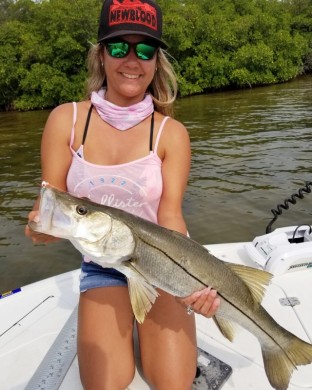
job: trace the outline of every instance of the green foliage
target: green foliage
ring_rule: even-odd
[[[164,38],[169,46],[169,50],[178,77],[181,96],[228,88],[242,88],[287,81],[303,73],[312,71],[312,0],[157,0],[164,12]],[[63,102],[82,99],[86,76],[86,59],[90,44],[96,42],[99,13],[103,0],[0,0],[0,109],[11,109],[28,110],[53,107]]]
[[[73,77],[69,77],[63,72],[47,64],[34,63],[21,82],[21,87],[23,91],[22,95],[15,100],[15,108],[21,110],[30,110],[34,108],[40,108],[53,107],[59,104],[71,101],[78,100],[82,98],[80,89],[83,85],[86,74]]]
[[[90,44],[96,42],[97,24],[102,1],[98,0],[45,0],[38,2],[30,0],[0,1],[0,9],[2,17],[0,28],[0,108],[7,109],[29,110],[53,107],[66,101],[79,100],[83,97],[86,74],[86,59]]]
[[[231,75],[231,82],[239,87],[243,87],[262,84],[268,84],[276,82],[276,78],[272,72],[272,67],[274,54],[272,49],[265,44],[261,42],[256,44],[246,44],[238,49],[233,57],[234,69]]]
[[[0,106],[10,108],[15,98],[20,92],[20,88],[19,84],[24,72],[24,68],[20,64],[21,53],[20,46],[21,41],[20,37],[24,28],[23,24],[17,21],[10,21],[0,26],[0,102]]]
[[[310,69],[312,57],[311,33],[305,36],[300,29],[295,27],[291,5],[294,1],[256,0],[224,0],[217,2],[210,0],[202,0],[194,3],[190,0],[184,0],[183,9],[178,10],[178,18],[182,16],[183,20],[189,21],[189,15],[195,15],[194,7],[196,8],[197,22],[194,31],[189,30],[189,23],[184,27],[188,50],[180,51],[174,56],[179,64],[178,68],[180,79],[180,92],[182,96],[194,93],[200,93],[223,88],[241,88],[287,81]],[[306,31],[309,19],[305,16],[304,24]],[[308,12],[309,8],[305,7],[303,11]]]

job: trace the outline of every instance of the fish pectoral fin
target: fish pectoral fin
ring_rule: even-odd
[[[218,316],[214,316],[213,319],[216,325],[224,337],[226,337],[229,341],[233,342],[235,334],[235,327],[233,323],[227,320],[222,317]]]
[[[148,313],[159,294],[156,290],[144,277],[139,274],[135,274],[128,277],[128,284],[130,299],[133,311],[136,319],[139,323],[143,323],[147,313]]]
[[[266,290],[266,287],[270,282],[273,276],[271,273],[258,269],[250,267],[232,263],[226,263],[227,266],[242,279],[247,286],[256,302],[261,303]]]

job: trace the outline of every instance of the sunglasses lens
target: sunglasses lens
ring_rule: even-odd
[[[149,60],[153,58],[155,54],[157,49],[155,46],[145,43],[130,44],[130,43],[123,41],[118,42],[107,42],[106,44],[107,50],[109,55],[115,58],[123,58],[127,56],[129,52],[131,47],[134,47],[136,55],[139,59],[144,60]]]
[[[115,58],[122,58],[126,56],[129,52],[130,48],[130,45],[126,42],[115,42],[113,43],[107,43],[106,45],[109,55]]]
[[[135,50],[138,58],[144,60],[149,60],[153,58],[155,54],[156,50],[156,47],[149,45],[145,43],[138,43]]]

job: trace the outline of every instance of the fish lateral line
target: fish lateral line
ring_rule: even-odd
[[[165,251],[160,248],[156,247],[156,246],[151,244],[145,240],[140,237],[137,238],[142,241],[145,244],[149,246],[157,251],[162,253],[163,254],[171,261],[177,266],[182,269],[185,273],[194,279],[198,282],[202,284],[204,283],[198,278],[191,273],[184,267],[173,258]],[[205,287],[209,287],[213,288],[214,287],[208,286]]]
[[[193,278],[200,283],[203,284],[203,282],[197,277],[192,274],[184,267],[173,258],[163,249],[159,248],[140,237],[136,233],[136,237],[148,246],[163,254],[177,266],[181,269],[188,275]],[[221,293],[217,290],[220,297],[228,304],[232,306],[242,315],[250,320],[255,326],[259,326],[255,320],[240,309],[238,305],[231,301]],[[292,364],[296,367],[294,363],[290,358],[287,353],[284,349],[262,326],[260,329],[272,340],[272,342],[276,344],[285,354]],[[233,274],[235,274],[246,286],[249,289],[247,285],[243,279],[228,267]],[[261,304],[253,298],[255,304],[261,307]],[[240,324],[233,320],[226,320],[229,322],[234,322],[240,326]],[[213,286],[206,286],[213,289]],[[228,266],[225,264],[226,268]],[[276,322],[275,319],[272,320]]]

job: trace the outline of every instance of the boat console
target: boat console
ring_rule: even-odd
[[[310,225],[301,225],[299,226],[295,226],[276,229],[271,233],[256,237],[252,242],[245,245],[245,249],[251,259],[263,269],[275,275],[280,275],[289,272],[300,271],[312,268],[312,229]]]

